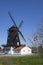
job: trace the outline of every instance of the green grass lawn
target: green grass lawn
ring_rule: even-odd
[[[28,56],[20,57],[16,57],[12,56],[14,57],[0,57],[0,65],[43,65],[43,57],[35,56]]]

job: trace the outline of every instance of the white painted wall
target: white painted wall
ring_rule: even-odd
[[[27,46],[21,49],[21,55],[27,55],[32,54],[32,50],[28,47]]]
[[[14,54],[13,47],[11,47],[8,53],[9,54],[13,55]]]

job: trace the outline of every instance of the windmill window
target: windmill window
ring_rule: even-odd
[[[19,46],[19,42],[17,42],[17,46]]]

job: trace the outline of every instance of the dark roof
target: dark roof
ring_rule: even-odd
[[[14,49],[15,50],[20,50],[26,46],[20,46]]]

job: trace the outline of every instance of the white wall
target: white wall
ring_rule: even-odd
[[[28,55],[32,53],[32,51],[29,47],[25,47],[21,49],[21,55]]]
[[[13,47],[11,47],[8,53],[9,54],[13,55],[14,54]]]

